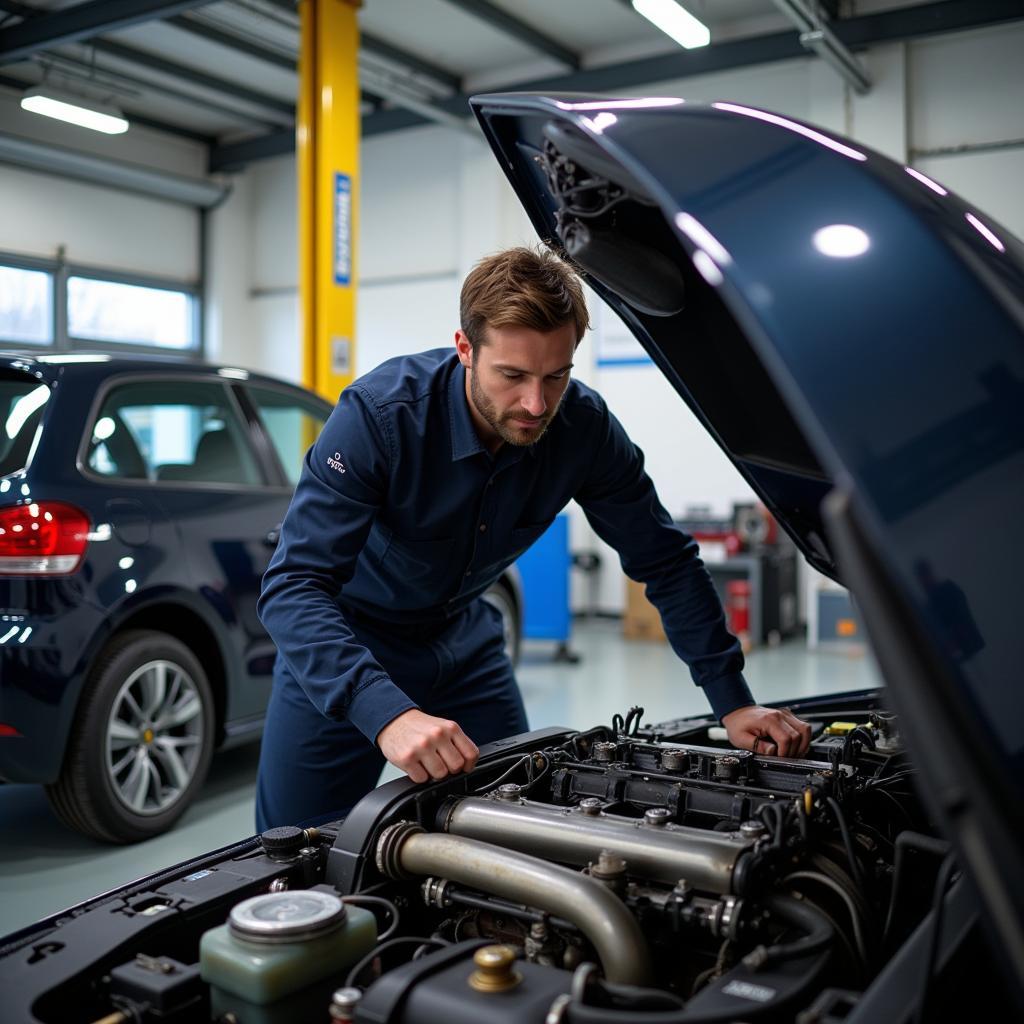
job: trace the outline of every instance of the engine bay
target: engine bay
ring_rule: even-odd
[[[713,719],[692,717],[645,727],[640,707],[589,730],[546,729],[488,746],[473,772],[418,786],[403,778],[375,789],[343,820],[314,828],[282,827],[106,894],[9,937],[0,951],[0,984],[10,1021],[123,1023],[156,1021],[249,1024],[307,1021],[400,1022],[560,1022],[839,1021],[891,966],[911,938],[928,953],[929,933],[920,922],[947,898],[958,873],[947,843],[935,835],[914,791],[914,772],[900,741],[899,723],[874,694],[792,706],[815,730],[806,758],[792,759],[732,750],[718,737]],[[924,981],[950,957],[932,947]]]

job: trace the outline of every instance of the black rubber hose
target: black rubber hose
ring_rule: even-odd
[[[665,1001],[674,998],[665,993],[625,986],[603,986],[620,1006],[593,1006],[571,1000],[565,1008],[566,1024],[721,1024],[737,1020],[737,1008],[733,1007],[700,1013],[691,1012],[685,1004],[671,1009],[645,1009],[645,1005],[652,1007],[658,994]],[[772,894],[762,904],[778,919],[805,932],[804,938],[770,947],[759,947],[742,961],[749,967],[748,959],[755,958],[755,967],[771,963],[776,963],[825,951],[833,942],[834,928],[824,915],[802,901],[778,894]],[[635,993],[635,1001],[628,1000]]]
[[[745,966],[756,969],[767,964],[777,963],[823,951],[831,944],[835,931],[827,918],[806,902],[776,893],[769,895],[762,904],[781,920],[805,932],[804,938],[768,947],[761,946],[745,956],[742,961]]]
[[[829,797],[826,802],[837,822],[850,865],[852,877],[859,890],[864,891],[864,880],[860,863],[855,854],[851,836],[842,809],[834,798]]]

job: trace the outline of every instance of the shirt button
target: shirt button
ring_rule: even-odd
[[[487,528],[486,524],[481,523],[479,527],[479,530],[481,533],[486,532]]]

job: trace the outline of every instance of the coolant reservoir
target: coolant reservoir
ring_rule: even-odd
[[[218,995],[229,993],[251,1005],[266,1006],[350,968],[376,944],[376,917],[368,910],[343,903],[336,895],[316,890],[295,890],[256,896],[234,906],[226,924],[203,933],[200,945],[200,973]]]

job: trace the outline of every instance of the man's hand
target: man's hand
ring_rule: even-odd
[[[479,754],[478,748],[454,721],[433,717],[417,709],[409,709],[388,723],[377,736],[376,742],[387,760],[408,775],[413,782],[422,783],[431,778],[439,780],[462,771],[470,771],[474,766]]]
[[[751,750],[755,753],[795,757],[803,756],[809,747],[811,736],[811,726],[799,719],[788,709],[772,709],[755,705],[739,708],[725,716],[722,720],[730,741],[735,748]]]

